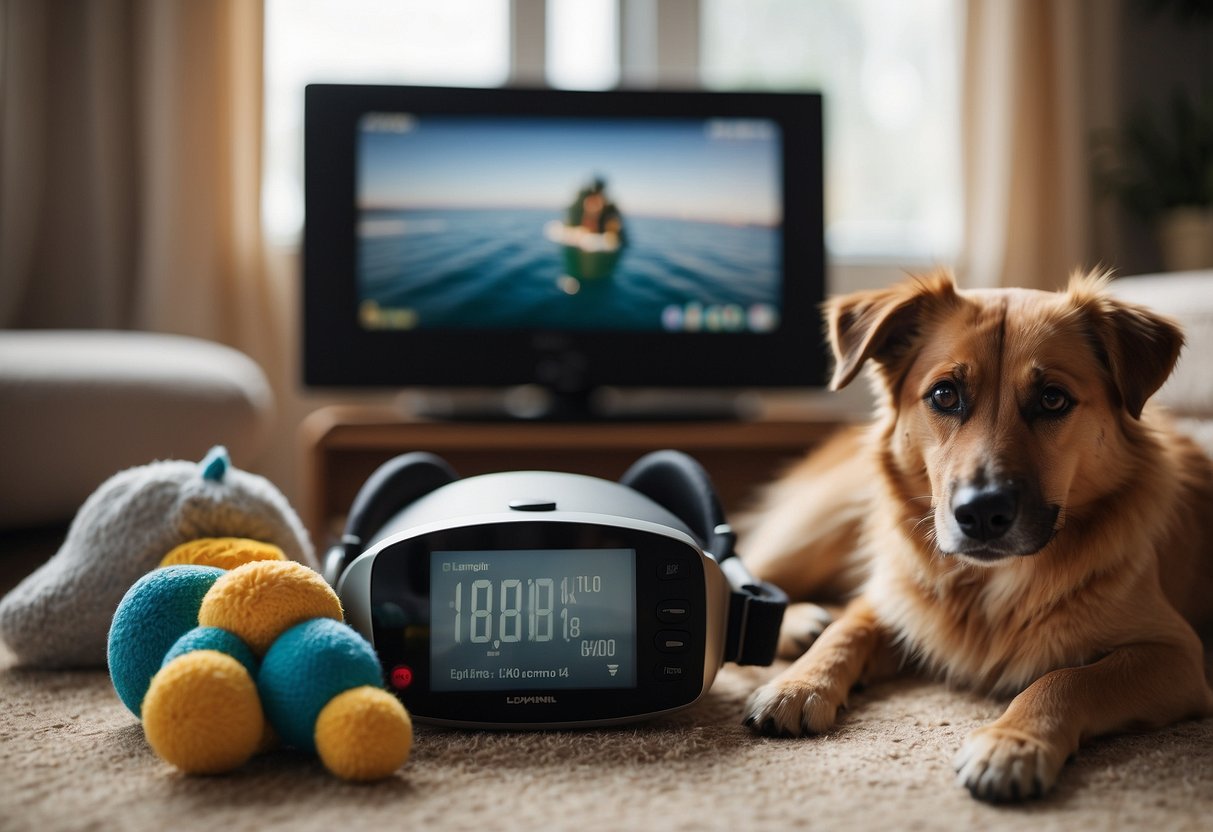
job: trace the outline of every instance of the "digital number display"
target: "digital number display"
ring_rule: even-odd
[[[487,691],[528,689],[627,688],[636,686],[635,549],[468,551],[435,551],[430,554],[431,625],[430,630],[431,688],[436,691]]]

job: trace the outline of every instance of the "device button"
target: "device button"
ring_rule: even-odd
[[[534,512],[554,511],[557,507],[555,501],[543,499],[518,499],[510,501],[509,506],[510,510]]]
[[[668,558],[658,563],[657,570],[657,576],[659,580],[673,580],[684,579],[688,577],[690,572],[689,562],[685,559],[681,558]]]
[[[689,633],[675,630],[665,630],[657,633],[655,640],[655,645],[659,651],[673,653],[684,652],[688,649],[691,637]]]
[[[658,620],[664,623],[671,624],[681,623],[687,620],[689,616],[689,602],[681,599],[673,599],[660,602],[657,609],[657,616]]]
[[[689,670],[682,664],[670,661],[658,663],[654,669],[654,676],[658,681],[667,682],[680,682],[689,677]]]
[[[412,684],[414,677],[412,669],[407,665],[402,664],[393,668],[390,675],[390,679],[392,686],[398,690],[403,690],[407,688]]]

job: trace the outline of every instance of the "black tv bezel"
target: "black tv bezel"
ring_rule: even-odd
[[[818,308],[824,296],[825,273],[823,196],[822,103],[817,93],[681,91],[575,91],[505,88],[482,89],[376,85],[311,84],[305,90],[305,212],[303,262],[303,382],[308,387],[505,387],[537,383],[561,393],[578,393],[601,387],[640,387],[732,389],[819,386],[825,378],[826,360]],[[367,112],[490,116],[763,118],[777,122],[782,130],[783,204],[781,325],[771,333],[687,333],[596,330],[365,330],[358,324],[356,166],[357,122]]]

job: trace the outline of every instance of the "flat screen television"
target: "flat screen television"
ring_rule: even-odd
[[[304,381],[307,386],[426,388],[541,386],[574,406],[600,387],[728,390],[820,385],[826,368],[818,308],[824,293],[822,110],[819,94],[682,91],[572,91],[318,84],[307,87],[305,104]]]

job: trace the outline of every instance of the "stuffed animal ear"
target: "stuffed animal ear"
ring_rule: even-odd
[[[890,371],[894,370],[901,360],[909,356],[928,309],[957,302],[954,280],[948,272],[941,270],[927,276],[914,278],[884,289],[854,293],[832,299],[826,307],[829,340],[835,356],[835,368],[829,389],[838,390],[851,383],[868,359],[874,360]]]
[[[1072,276],[1068,291],[1072,300],[1087,316],[1100,357],[1109,373],[1113,391],[1132,418],[1139,419],[1146,402],[1162,385],[1172,372],[1184,343],[1183,331],[1176,322],[1145,307],[1114,298],[1105,291],[1109,275],[1093,272]]]

